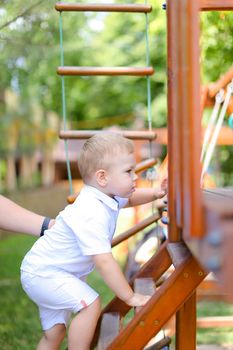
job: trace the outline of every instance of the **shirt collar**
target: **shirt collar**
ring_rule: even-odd
[[[92,186],[88,185],[84,185],[82,192],[90,193],[91,194],[95,196],[95,197],[113,210],[118,211],[119,209],[119,204],[116,197],[113,198],[107,195],[96,188]]]

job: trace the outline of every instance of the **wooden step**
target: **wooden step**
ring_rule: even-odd
[[[137,294],[138,293],[145,295],[149,295],[151,296],[155,293],[156,289],[154,281],[152,278],[136,278],[134,281],[134,290]],[[136,307],[135,310],[136,312],[140,311],[142,307]]]
[[[149,76],[153,74],[154,74],[154,69],[151,67],[99,67],[69,66],[61,66],[57,68],[57,73],[58,75],[73,76]]]
[[[189,250],[186,245],[182,242],[177,242],[173,243],[169,243],[167,246],[167,249],[169,253],[172,260],[173,265],[176,267],[185,262],[191,255],[190,251]]]
[[[152,6],[144,4],[108,4],[88,3],[90,4],[78,3],[60,3],[60,2],[55,4],[55,9],[58,11],[73,11],[82,12],[86,11],[97,12],[117,12],[144,13],[148,13],[152,11]]]
[[[58,136],[62,139],[87,139],[93,136],[98,133],[103,133],[103,131],[89,130],[61,130]],[[146,140],[151,141],[155,139],[157,134],[152,131],[134,131],[132,130],[128,131],[124,131],[120,130],[122,131],[117,131],[116,133],[133,140]]]
[[[107,313],[103,314],[101,322],[100,333],[98,342],[97,346],[97,350],[105,350],[107,347],[119,333],[120,332],[121,324],[120,314],[115,312],[111,312],[113,313]]]

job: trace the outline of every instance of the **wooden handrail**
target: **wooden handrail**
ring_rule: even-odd
[[[233,8],[233,0],[201,0],[200,3],[200,10],[203,11],[221,11],[232,10]]]
[[[151,67],[93,67],[65,66],[61,66],[57,68],[57,74],[59,75],[72,76],[149,76],[153,74],[155,70]]]
[[[132,236],[138,232],[142,230],[151,224],[159,220],[160,219],[160,215],[158,214],[154,214],[142,221],[137,224],[123,233],[114,238],[112,242],[112,247],[114,247]]]
[[[62,139],[87,139],[93,136],[98,133],[103,133],[103,131],[91,130],[61,130],[58,136]],[[122,131],[113,131],[116,133],[133,140],[153,140],[156,138],[156,134],[152,131],[142,131],[124,130],[126,131],[120,130]]]
[[[152,6],[148,5],[138,4],[105,4],[91,3],[87,4],[79,3],[56,3],[55,8],[58,11],[77,11],[82,12],[86,11],[99,12],[119,12],[144,13],[148,13],[152,11]]]

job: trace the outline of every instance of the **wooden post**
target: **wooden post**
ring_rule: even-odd
[[[194,292],[192,296],[188,299],[177,313],[176,316],[176,349],[179,350],[195,350],[196,348],[196,292]]]
[[[200,153],[201,143],[200,99],[199,64],[199,2],[186,0],[169,0],[167,4],[168,18],[168,90],[169,139],[168,141],[169,161],[169,205],[170,227],[169,237],[171,241],[176,241],[180,239],[179,232],[179,228],[182,228],[184,238],[189,239],[192,237],[201,237],[203,233],[203,218],[202,203],[200,185]]]

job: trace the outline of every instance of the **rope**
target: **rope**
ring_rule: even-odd
[[[62,93],[62,107],[63,123],[63,127],[65,131],[67,127],[67,118],[66,107],[65,88],[65,77],[61,75]],[[66,163],[68,176],[69,184],[69,191],[71,195],[73,192],[72,179],[70,163],[68,153],[68,144],[67,140],[64,140],[65,151],[66,159]],[[61,66],[64,66],[64,54],[63,43],[62,16],[62,12],[60,12],[59,30],[60,36],[60,60]]]
[[[221,103],[224,101],[224,90],[222,89],[216,94],[215,99],[215,104],[206,129],[203,142],[201,157],[201,161],[203,160],[207,147],[211,134],[212,131],[218,115]]]
[[[152,129],[152,120],[151,101],[151,79],[149,75],[147,77],[147,116],[148,130],[151,131]],[[145,33],[146,47],[146,64],[148,68],[150,65],[150,54],[149,35],[149,24],[148,13],[145,14],[146,26],[145,24],[146,29]],[[155,179],[156,175],[155,168],[153,167],[149,169],[148,168],[146,176],[149,181],[151,181],[151,186],[153,186],[153,180]],[[149,144],[149,152],[151,158],[152,156],[152,142],[150,139]],[[147,4],[147,0],[145,2],[145,4]]]
[[[225,114],[230,101],[231,95],[233,92],[233,79],[232,81],[227,87],[227,92],[225,98],[219,117],[217,121],[216,126],[213,132],[208,149],[206,153],[203,165],[201,177],[201,183],[202,183],[204,175],[208,169],[213,153],[223,122]]]

